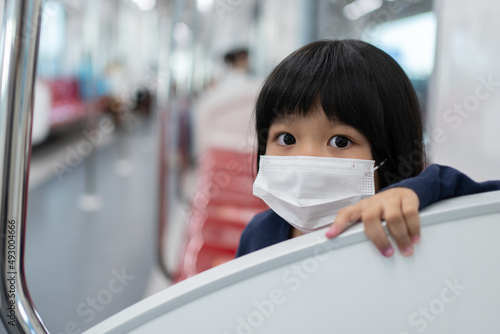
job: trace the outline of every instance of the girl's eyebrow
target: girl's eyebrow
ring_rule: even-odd
[[[276,117],[271,123],[271,125],[277,123],[284,123],[290,121],[291,121],[295,118],[299,118],[298,117],[297,115],[283,115]]]
[[[275,126],[279,125],[283,125],[288,122],[290,121],[290,119],[286,119],[280,118],[281,119],[276,119],[271,123],[270,127],[274,125]]]
[[[356,130],[353,126],[347,124],[339,121],[336,121],[335,124],[336,127],[340,127],[349,128]]]

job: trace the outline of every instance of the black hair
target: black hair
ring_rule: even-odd
[[[338,121],[351,126],[362,133],[369,140],[373,157],[377,165],[385,161],[378,171],[380,186],[382,188],[406,178],[418,175],[424,167],[425,157],[423,144],[422,121],[418,100],[411,82],[401,67],[388,54],[368,43],[356,40],[325,40],[311,43],[292,53],[279,64],[266,79],[256,102],[256,133],[258,137],[257,166],[261,155],[265,154],[269,127],[277,117],[295,114],[306,116],[319,102],[329,120]]]

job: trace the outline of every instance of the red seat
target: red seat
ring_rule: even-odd
[[[226,262],[232,260],[236,254],[236,250],[231,250],[210,246],[212,245],[205,244],[193,239],[188,244],[188,250],[184,255],[183,260],[180,265],[177,281],[180,281],[187,278]]]
[[[235,258],[236,250],[229,250],[211,246],[211,245],[204,244],[200,250],[197,257],[196,262],[196,272],[198,273],[204,271],[231,260]]]
[[[233,259],[236,253],[240,237],[246,225],[254,215],[269,208],[263,202],[252,194],[253,181],[251,168],[253,160],[251,154],[220,150],[211,150],[200,160],[199,175],[195,194],[192,200],[191,209],[191,215],[188,222],[188,231],[179,266],[178,280],[181,280],[225,262]]]
[[[201,158],[199,168],[200,171],[206,171],[210,170],[215,171],[225,172],[231,176],[238,175],[245,175],[252,178],[252,167],[254,164],[254,157],[252,153],[245,152],[243,153],[218,149],[213,149],[206,152]]]
[[[240,223],[236,223],[210,218],[208,218],[202,226],[202,237],[205,245],[209,245],[215,248],[225,249],[234,252],[238,247],[239,239],[246,225]]]
[[[55,79],[47,80],[51,91],[52,98],[50,116],[50,125],[53,130],[79,121],[85,118],[88,113],[97,112],[100,108],[98,102],[92,102],[86,107],[85,103],[82,100],[80,93],[80,86],[76,78],[57,78]]]

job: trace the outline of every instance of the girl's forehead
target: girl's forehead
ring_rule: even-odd
[[[317,118],[321,119],[327,122],[336,124],[337,125],[347,125],[336,117],[332,117],[332,115],[327,115],[321,106],[322,105],[317,105],[312,107],[306,112],[302,112],[297,110],[292,112],[284,112],[278,115],[271,123],[278,123],[299,122],[306,119]]]

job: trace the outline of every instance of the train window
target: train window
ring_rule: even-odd
[[[44,77],[56,77],[59,73],[64,71],[62,67],[65,62],[67,31],[66,13],[62,4],[58,1],[46,1],[43,8],[42,15],[42,20],[40,38],[38,73]]]
[[[428,12],[407,18],[385,23],[374,28],[371,27],[363,32],[363,39],[381,48],[386,51],[398,61],[410,78],[423,79],[428,79],[432,73],[434,64],[436,35],[436,19],[434,13]]]

